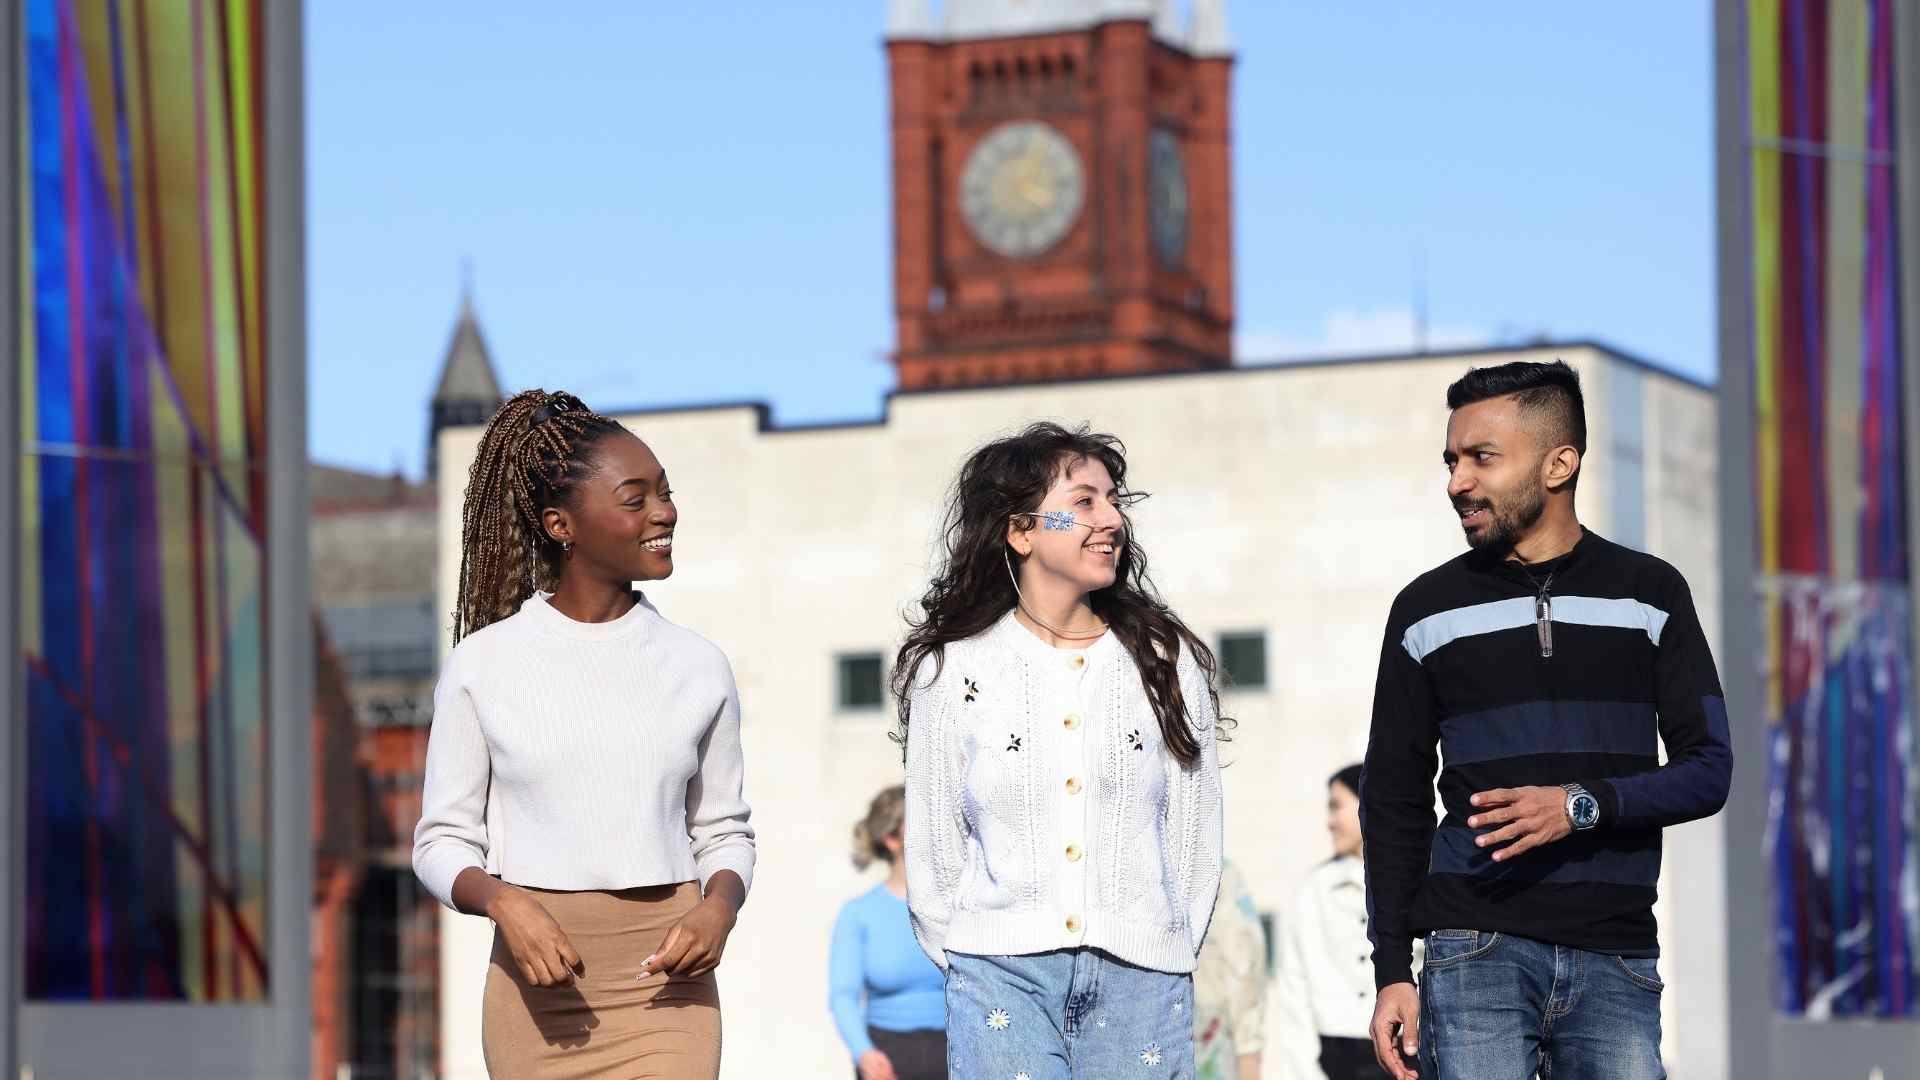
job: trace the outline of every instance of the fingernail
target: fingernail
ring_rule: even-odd
[[[642,969],[636,977],[636,981],[644,980],[645,978],[649,977],[651,973],[650,970]]]

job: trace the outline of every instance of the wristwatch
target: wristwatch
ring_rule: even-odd
[[[1566,793],[1565,809],[1572,827],[1576,831],[1589,830],[1599,823],[1600,807],[1597,799],[1582,785],[1575,783],[1561,785]]]

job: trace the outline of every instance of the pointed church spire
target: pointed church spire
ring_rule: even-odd
[[[461,301],[455,325],[442,361],[440,375],[431,401],[428,455],[428,471],[430,479],[437,473],[437,444],[439,433],[446,427],[483,424],[504,399],[492,359],[474,309],[471,263],[463,260]]]
[[[1194,0],[1190,33],[1191,49],[1194,55],[1203,57],[1232,55],[1233,47],[1228,28],[1226,10],[1226,0]]]
[[[469,286],[463,288],[456,323],[442,362],[440,377],[432,400],[436,403],[466,401],[487,401],[490,408],[496,406],[502,397],[491,356],[477,318]]]

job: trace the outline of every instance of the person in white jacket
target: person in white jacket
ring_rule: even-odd
[[[1279,1048],[1288,1080],[1378,1080],[1381,1075],[1368,1034],[1375,998],[1363,872],[1363,858],[1358,795],[1362,767],[1355,763],[1339,770],[1328,781],[1327,824],[1334,851],[1333,858],[1315,868],[1299,889],[1278,931],[1279,953],[1273,1003],[1279,1017]]]
[[[894,690],[905,732],[907,905],[921,947],[945,973],[949,1073],[954,1077],[1041,1080],[1194,1073],[1192,972],[1212,914],[1221,870],[1221,797],[1214,659],[1208,649],[1155,595],[1124,509],[1130,502],[1123,449],[1114,437],[1043,422],[980,448],[964,464],[948,505],[943,558],[895,666]]]

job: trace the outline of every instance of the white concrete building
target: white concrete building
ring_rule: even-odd
[[[891,657],[903,633],[902,613],[925,586],[942,497],[964,455],[981,442],[1038,418],[1087,423],[1125,439],[1134,486],[1153,494],[1134,514],[1158,586],[1202,637],[1251,633],[1264,642],[1264,685],[1242,686],[1223,705],[1240,723],[1226,752],[1227,854],[1244,868],[1262,910],[1281,911],[1306,870],[1329,853],[1323,812],[1325,777],[1363,754],[1381,635],[1391,599],[1411,578],[1464,548],[1443,490],[1444,388],[1471,366],[1562,357],[1584,373],[1590,438],[1578,510],[1595,532],[1666,557],[1687,575],[1709,635],[1719,630],[1715,408],[1712,391],[1595,344],[1573,343],[1474,353],[1396,357],[895,394],[881,422],[781,429],[754,403],[617,414],[653,447],[671,475],[680,512],[674,577],[646,588],[665,615],[710,637],[731,656],[743,697],[749,795],[760,840],[756,883],[721,970],[728,1078],[845,1078],[851,1068],[828,1019],[828,935],[839,905],[867,885],[849,866],[849,830],[876,790],[902,777],[890,708],[841,708],[837,680],[841,657]],[[1686,1001],[1686,1024],[1669,1015],[1669,1063],[1682,1076],[1722,1075],[1725,1058],[1724,899],[1720,829],[1709,821],[1669,832],[1661,914],[1669,1004]],[[443,912],[443,1059],[448,1077],[480,1077],[480,996],[492,930],[483,920]],[[451,428],[440,436],[440,611],[454,608],[462,489],[480,429]]]

